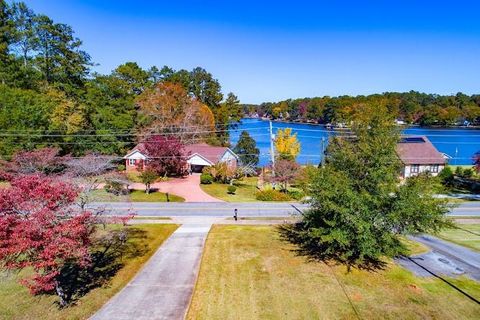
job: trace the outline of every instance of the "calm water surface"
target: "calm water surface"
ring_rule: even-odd
[[[426,128],[412,127],[404,130],[403,133],[411,135],[426,135],[438,150],[452,157],[449,164],[472,164],[472,158],[475,152],[480,151],[480,129],[454,128]],[[331,130],[327,130],[323,125],[317,125],[290,123],[273,122],[274,134],[278,129],[291,128],[296,133],[301,145],[301,152],[297,160],[303,164],[309,163],[318,164],[320,160],[322,137],[327,141],[332,132]],[[231,130],[230,134],[232,146],[236,144],[242,130],[246,130],[256,140],[257,146],[260,150],[260,165],[266,165],[270,162],[269,122],[264,120],[256,119],[244,119],[237,129]]]

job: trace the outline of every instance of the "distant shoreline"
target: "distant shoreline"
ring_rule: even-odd
[[[399,125],[400,127],[404,127],[408,128],[411,127],[415,127],[429,129],[455,129],[476,130],[480,130],[480,126],[474,126],[476,125],[468,126],[432,126],[424,126],[417,124],[410,124],[406,125]],[[326,124],[312,123],[311,122],[295,121],[279,120],[277,119],[273,120],[268,118],[254,117],[245,117],[241,119],[252,119],[265,121],[269,121],[277,123],[296,124],[300,124],[316,126],[327,126]],[[346,128],[341,128],[333,127],[336,129],[348,129]]]

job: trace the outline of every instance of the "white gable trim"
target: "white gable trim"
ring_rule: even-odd
[[[135,149],[125,156],[124,155],[124,159],[140,159],[144,160],[147,159],[147,156],[146,156],[137,149]]]
[[[198,153],[194,153],[190,155],[189,155],[187,159],[187,163],[191,164],[191,162],[194,157],[198,157],[205,161],[206,163],[210,165],[214,165],[214,163],[213,163],[209,160],[205,158],[205,157]]]
[[[222,159],[227,152],[228,152],[232,154],[238,161],[239,157],[234,151],[227,147],[225,152],[223,156],[222,154]]]
[[[219,160],[219,162],[223,162],[238,161],[238,156],[232,151],[228,147],[222,156]]]

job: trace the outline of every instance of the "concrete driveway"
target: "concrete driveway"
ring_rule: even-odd
[[[174,194],[179,196],[185,199],[185,202],[224,202],[221,200],[211,196],[203,191],[200,186],[200,175],[194,174],[183,178],[172,178],[167,181],[163,182],[158,182],[151,185],[151,187],[156,189],[161,192],[166,193]],[[145,185],[141,183],[131,183],[129,188],[143,190],[145,187]]]
[[[414,236],[410,238],[429,247],[432,251],[412,257],[418,264],[437,274],[441,274],[453,277],[463,275],[467,276],[480,282],[480,253],[471,250],[462,246],[451,243],[429,235]],[[397,262],[419,276],[432,276],[416,264],[409,260],[401,257]]]
[[[177,229],[156,252],[130,283],[117,294],[95,314],[90,318],[94,320],[125,320],[180,319],[184,319],[192,295],[199,269],[204,243],[212,222],[205,219],[199,224],[188,222]]]

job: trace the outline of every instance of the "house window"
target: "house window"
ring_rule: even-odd
[[[415,164],[411,166],[411,173],[419,173],[419,171],[420,165],[416,164]]]
[[[131,166],[135,166],[135,159],[129,159],[129,165]]]
[[[430,171],[433,173],[438,173],[439,169],[439,165],[431,165],[430,167]]]

